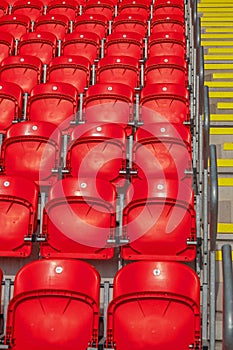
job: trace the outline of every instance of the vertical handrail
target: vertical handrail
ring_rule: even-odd
[[[216,325],[216,252],[215,254],[216,246],[217,229],[218,217],[218,181],[217,164],[216,145],[210,145],[210,207],[209,205],[210,213],[210,223],[209,227],[210,235],[209,274],[209,292],[210,314],[209,318],[210,328],[210,332],[209,336],[210,342],[210,350],[215,350]]]
[[[223,337],[222,350],[232,350],[233,338],[233,288],[232,265],[232,250],[230,245],[228,244],[222,246],[222,257],[223,279],[223,321],[222,325]]]
[[[204,111],[204,97],[203,99],[204,93],[204,56],[204,50],[202,46],[200,46],[198,50],[198,57],[199,75],[199,103],[200,113],[201,115]]]
[[[204,127],[203,142],[204,160],[203,158],[204,164],[204,169],[208,169],[208,162],[210,150],[209,143],[210,122],[209,101],[209,88],[206,86],[204,86]]]

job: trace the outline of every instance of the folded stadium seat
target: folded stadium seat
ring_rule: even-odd
[[[164,32],[166,31],[170,33],[173,32],[178,33],[182,33],[185,37],[185,20],[183,15],[179,15],[175,13],[174,16],[171,12],[167,14],[163,15],[155,15],[151,20],[151,24],[150,28],[151,34],[153,34],[159,32]]]
[[[18,84],[25,92],[30,93],[32,87],[41,82],[42,72],[42,62],[38,57],[26,55],[21,56],[10,56],[6,58],[1,62],[0,69],[0,80],[4,82],[12,82]]]
[[[70,123],[75,117],[77,111],[78,99],[78,91],[73,85],[65,83],[46,83],[37,85],[31,90],[30,97],[28,101],[28,116],[31,121],[44,121],[52,123],[57,126],[62,130],[64,130],[70,127]]]
[[[70,175],[74,177],[90,177],[102,179],[112,182],[117,183],[122,179],[119,173],[122,169],[126,167],[126,134],[124,128],[118,124],[104,123],[85,123],[87,124],[82,124],[75,127],[71,134],[68,146],[67,158],[66,165]]]
[[[79,8],[80,2],[75,0],[53,0],[49,2],[47,8],[47,14],[53,15],[54,14],[64,15],[73,21],[75,18],[75,17],[79,15]]]
[[[95,347],[98,341],[99,301],[100,277],[98,272],[90,265],[83,261],[62,259],[54,260],[45,259],[35,261],[24,266],[16,275],[14,286],[14,294],[8,306],[7,329],[7,334],[6,341],[12,349],[37,350],[74,350],[78,348],[80,350],[85,350],[89,347]]]
[[[179,181],[181,183],[185,183],[190,186],[192,186],[192,158],[191,135],[190,131],[183,124],[161,123],[158,122],[153,124],[147,124],[142,126],[137,129],[134,135],[133,156],[133,163],[136,170],[137,168],[137,175],[141,180],[143,177],[147,179],[154,178],[159,178],[163,177]]]
[[[0,204],[1,208],[0,215],[1,230],[0,239],[0,257],[20,257],[24,258],[29,256],[31,254],[32,246],[32,235],[35,233],[37,225],[37,218],[38,196],[39,190],[38,186],[34,184],[34,182],[22,177],[15,177],[0,175]]]
[[[11,14],[13,15],[6,15],[0,18],[0,32],[5,32],[9,33],[14,36],[14,38],[19,40],[22,35],[29,32],[31,27],[31,21],[29,17],[24,15],[17,15]]]
[[[73,258],[96,259],[108,259],[113,258],[114,248],[107,247],[107,241],[109,237],[113,238],[116,224],[116,192],[115,188],[110,182],[98,179],[81,177],[79,178],[67,178],[57,182],[51,189],[49,195],[49,199],[45,207],[43,223],[45,240],[41,242],[41,255],[44,257],[60,257]]]
[[[154,16],[159,15],[164,15],[169,14],[178,15],[184,16],[185,11],[184,8],[184,1],[178,0],[172,0],[174,1],[166,0],[156,0],[156,1],[153,6],[153,12]]]
[[[12,123],[20,120],[22,116],[23,94],[23,90],[17,84],[6,82],[0,82],[0,133],[4,133],[7,128],[11,126]]]
[[[76,18],[74,24],[74,29],[78,32],[90,32],[94,33],[98,35],[100,39],[102,39],[107,36],[108,32],[108,24],[109,26],[108,19],[104,15],[98,14],[86,14],[84,13]]]
[[[64,56],[56,57],[51,61],[47,71],[47,81],[55,83],[59,82],[72,84],[79,92],[83,92],[85,87],[89,86],[90,79],[91,65],[90,61],[86,58],[82,56],[75,56],[71,55],[69,56]]]
[[[100,52],[100,39],[98,35],[94,32],[89,32],[81,31],[79,32],[73,32],[69,34],[66,35],[63,41],[62,46],[62,54],[65,55],[81,55],[85,58],[87,58],[93,64],[94,60],[99,58]]]
[[[162,83],[172,83],[188,85],[188,70],[187,63],[185,59],[179,56],[165,55],[163,56],[153,56],[148,59],[145,63],[144,73],[145,75],[145,84]]]
[[[3,0],[1,0],[0,7],[0,17],[7,15],[9,11],[9,5],[7,1]]]
[[[166,174],[160,178],[152,178],[134,179],[126,194],[126,204],[123,214],[123,240],[128,239],[129,243],[122,246],[121,251],[122,258],[128,260],[153,260],[159,258],[163,260],[193,261],[196,256],[196,242],[194,200],[192,187],[181,180],[166,178]]]
[[[69,19],[65,15],[55,14],[46,14],[48,15],[39,16],[36,20],[34,24],[34,29],[35,31],[44,32],[49,32],[53,34],[57,37],[57,40],[63,40],[65,36],[69,31],[69,24],[70,26]]]
[[[108,20],[110,20],[114,17],[114,13],[115,1],[111,0],[89,0],[84,4],[83,11],[86,15],[87,14],[91,15],[96,14],[104,15]]]
[[[171,32],[168,31],[164,32],[158,32],[153,34],[149,37],[148,48],[148,57],[158,56],[162,56],[163,57],[166,55],[170,55],[179,56],[184,59],[185,59],[186,53],[186,41],[185,37],[182,33],[176,32]]]
[[[86,93],[84,100],[83,108],[84,112],[84,119],[88,122],[95,122],[118,123],[123,125],[127,127],[128,122],[133,119],[134,95],[134,91],[127,85],[119,83],[113,83],[109,84],[105,83],[98,83],[94,85],[89,87]]]
[[[53,124],[45,122],[28,121],[12,125],[7,131],[1,147],[1,162],[3,173],[10,176],[19,176],[27,178],[35,182],[41,186],[49,186],[57,180],[58,175],[52,172],[52,170],[60,165],[60,156],[61,134],[60,130]]]
[[[134,262],[122,268],[116,275],[114,281],[114,295],[108,309],[108,314],[107,347],[122,350],[131,350],[138,349],[142,350],[153,349],[166,350],[170,349],[177,350],[185,350],[190,348],[201,349],[200,338],[200,283],[197,274],[189,267],[183,264],[175,262],[154,261],[148,262]]]
[[[189,121],[190,114],[189,111],[189,93],[187,89],[184,84],[166,83],[160,83],[156,84],[149,84],[144,87],[141,92],[140,102],[142,119],[146,124],[161,121],[159,122],[164,122],[168,121],[174,123],[181,123]]]
[[[14,38],[10,33],[4,32],[0,32],[0,62],[5,58],[14,54]]]
[[[113,32],[132,32],[141,34],[144,38],[147,34],[147,21],[144,17],[143,15],[137,14],[127,14],[123,13],[114,18],[112,26]]]
[[[133,89],[139,86],[140,71],[139,64],[137,59],[129,56],[117,55],[119,56],[107,56],[102,59],[98,62],[96,76],[97,82],[102,83],[122,83],[128,85]]]
[[[57,40],[55,35],[51,33],[47,32],[41,32],[37,31],[39,32],[34,32],[26,34],[22,36],[18,45],[18,55],[29,55],[39,57],[43,64],[49,64],[49,63],[56,54],[57,48]]]
[[[146,19],[149,19],[150,15],[150,2],[147,0],[124,0],[123,2],[119,2],[118,7],[118,12],[119,14],[134,15],[138,15],[142,16]]]
[[[25,15],[29,17],[30,19],[34,21],[38,16],[43,15],[44,9],[44,5],[42,1],[38,0],[18,0],[16,1],[15,1],[12,8],[11,13],[15,15]]]
[[[105,55],[110,56],[120,56],[118,55],[126,56],[130,56],[138,60],[144,58],[144,54],[143,52],[144,46],[143,37],[141,34],[134,32],[115,32],[108,36],[107,36],[105,44]]]

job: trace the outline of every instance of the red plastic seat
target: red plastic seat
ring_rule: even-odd
[[[106,37],[108,29],[108,19],[104,15],[98,14],[85,14],[85,13],[76,18],[74,24],[74,29],[78,32],[90,32],[94,33],[98,35],[100,39]]]
[[[114,32],[131,32],[138,33],[145,37],[147,34],[147,21],[144,17],[143,15],[137,14],[127,14],[123,13],[114,18],[112,27]]]
[[[182,33],[168,32],[160,32],[152,34],[149,38],[148,49],[148,57],[159,56],[172,55],[181,57],[181,58],[185,59],[186,51],[186,40],[183,34]]]
[[[184,85],[170,83],[166,83],[162,84],[158,83],[159,84],[153,84],[147,85],[142,89],[141,93],[140,104],[142,107],[142,112],[141,110],[142,118],[145,123],[164,122],[168,121],[174,123],[182,123],[189,120],[189,93],[187,89]]]
[[[80,56],[59,56],[61,57],[56,57],[51,61],[47,71],[47,81],[55,83],[59,82],[72,84],[80,93],[89,85],[90,79],[91,63],[87,58]]]
[[[145,84],[162,83],[170,83],[183,84],[187,86],[188,82],[188,72],[187,63],[184,59],[179,56],[163,55],[165,56],[153,56],[148,59],[145,63]]]
[[[198,277],[194,271],[189,267],[177,262],[152,261],[150,262],[134,262],[122,268],[116,275],[114,281],[114,291],[113,300],[110,304],[108,310],[108,321],[107,342],[110,348],[115,348],[119,350],[131,350],[138,349],[142,350],[153,349],[166,350],[170,349],[177,350],[185,350],[190,348],[201,349],[200,332],[200,283]]]
[[[9,5],[7,1],[3,0],[1,0],[0,5],[0,17],[7,15],[9,10]]]
[[[14,38],[19,40],[23,34],[25,34],[29,32],[31,27],[31,22],[29,17],[24,15],[17,15],[11,14],[13,15],[6,15],[0,18],[0,32],[6,32],[11,34],[15,37]]]
[[[24,258],[29,256],[31,254],[32,246],[32,236],[36,229],[37,225],[38,188],[33,182],[21,177],[15,177],[0,175],[0,206],[1,208],[0,215],[1,233],[0,238],[0,257],[20,257]]]
[[[28,115],[30,120],[35,121],[44,121],[52,123],[60,127],[61,131],[70,127],[70,122],[74,117],[77,111],[78,97],[78,91],[73,85],[65,83],[47,83],[43,84],[37,85],[31,90],[30,97],[28,103]]]
[[[126,205],[124,209],[124,237],[128,238],[129,242],[122,247],[121,254],[124,259],[129,260],[149,260],[160,259],[164,260],[193,261],[196,256],[196,236],[195,217],[193,191],[191,186],[182,181],[166,178],[165,175],[161,178],[135,179],[126,194]]]
[[[89,87],[86,93],[84,100],[84,108],[85,120],[88,122],[104,122],[119,123],[125,125],[132,119],[133,108],[134,98],[134,93],[132,89],[128,86],[124,84],[118,83],[113,83],[109,84],[105,83],[99,83]]]
[[[103,124],[99,123],[85,123],[87,124],[77,126],[72,132],[70,136],[70,142],[68,145],[68,149],[66,166],[70,171],[70,175],[74,177],[90,177],[102,179],[112,182],[118,181],[120,177],[119,172],[122,168],[125,168],[126,158],[126,134],[124,128],[120,125],[108,123]]]
[[[4,32],[0,32],[0,62],[5,58],[9,56],[14,54],[14,38],[10,33]]]
[[[44,64],[49,64],[49,63],[56,54],[57,46],[57,41],[56,36],[51,33],[43,32],[31,32],[33,33],[29,33],[22,36],[18,46],[18,55],[30,55],[38,57],[42,62]]]
[[[93,178],[83,178],[67,178],[56,183],[50,190],[48,203],[45,208],[44,219],[44,234],[47,240],[41,243],[41,255],[44,257],[57,257],[95,259],[110,259],[113,255],[113,248],[107,248],[107,239],[113,235],[115,229],[116,191],[113,185],[106,181]]]
[[[42,1],[38,0],[18,0],[14,2],[12,9],[12,14],[17,15],[25,15],[29,17],[30,19],[34,21],[38,16],[43,15],[44,7],[44,5]]]
[[[187,174],[192,171],[192,158],[191,137],[190,130],[181,124],[163,123],[158,122],[153,124],[147,124],[137,129],[134,135],[133,158],[134,166],[138,171],[137,175],[141,180],[143,177],[148,179],[153,178],[158,178],[163,177],[179,181],[181,183],[185,183],[192,187],[192,176]]]
[[[156,14],[151,20],[151,34],[157,33],[160,32],[164,32],[166,31],[170,33],[173,32],[178,33],[176,32],[181,33],[185,36],[185,27],[184,23],[185,23],[184,17],[185,16],[174,13],[175,14],[169,13],[162,15]]]
[[[142,0],[124,0],[123,2],[119,2],[118,8],[118,12],[121,14],[132,15],[138,15],[143,16],[147,20],[150,15],[150,5],[148,1]]]
[[[185,13],[184,6],[184,2],[179,0],[172,1],[172,2],[168,0],[159,0],[154,3],[153,10],[153,14],[154,16],[163,15],[174,15],[183,16],[183,18]]]
[[[53,124],[46,122],[27,121],[12,125],[6,132],[6,136],[2,144],[1,154],[1,158],[3,173],[10,176],[19,176],[28,178],[41,186],[49,186],[57,180],[57,174],[52,173],[52,169],[59,167],[60,157],[61,133],[59,129]]]
[[[128,85],[133,89],[139,86],[139,74],[140,70],[137,58],[126,56],[119,55],[117,56],[107,56],[102,59],[98,62],[97,69],[97,82],[102,83],[122,83]]]
[[[25,92],[30,93],[32,87],[41,82],[42,70],[42,62],[38,57],[26,55],[21,56],[10,56],[6,58],[1,62],[0,71],[0,77],[1,81],[6,82],[12,82],[19,85]]]
[[[44,32],[49,32],[53,34],[57,37],[58,40],[63,40],[65,36],[65,34],[69,32],[69,19],[65,15],[53,14],[46,14],[48,15],[39,16],[35,22],[34,27],[35,31]]]
[[[67,56],[70,55],[80,55],[80,54],[85,58],[86,58],[92,63],[99,57],[100,45],[100,39],[98,35],[94,32],[72,32],[74,33],[67,34],[64,39],[62,46],[62,53]]]
[[[79,13],[79,2],[78,2],[74,0],[65,0],[67,1],[61,0],[53,0],[48,3],[47,12],[47,13],[51,15],[55,14],[64,15],[70,19],[68,20],[74,20]]]
[[[113,18],[114,14],[114,1],[110,0],[88,0],[84,6],[83,11],[86,14],[92,15],[94,14],[98,14],[103,15],[109,20],[111,20]]]
[[[22,90],[17,84],[5,82],[1,82],[0,85],[0,132],[4,132],[8,127],[10,127],[13,121],[17,121],[21,118],[22,114],[23,95],[23,91]]]
[[[134,32],[114,32],[106,38],[105,47],[105,55],[110,56],[116,56],[120,55],[125,56],[129,56],[135,58],[139,60],[139,59],[143,58],[143,36],[138,33]]]
[[[85,350],[90,346],[95,346],[98,340],[99,300],[100,278],[99,273],[90,265],[84,262],[75,260],[46,260],[38,260],[24,266],[17,274],[15,280],[14,295],[8,307],[7,328],[7,333],[6,340],[12,349],[14,348],[27,350],[32,349],[37,350],[41,349],[48,350],[74,350],[76,349]],[[27,330],[30,329],[30,337]]]

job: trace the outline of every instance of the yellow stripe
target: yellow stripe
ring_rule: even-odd
[[[212,98],[233,98],[233,92],[225,91],[210,91],[209,93],[209,97]],[[232,104],[233,106],[233,103]]]
[[[233,41],[211,41],[205,40],[203,41],[202,39],[201,44],[203,46],[218,46],[216,47],[221,46],[233,46]]]
[[[217,166],[220,167],[233,167],[233,159],[217,159]]]
[[[233,178],[218,178],[218,186],[225,187],[233,187]]]
[[[202,11],[202,16],[203,20],[208,19],[210,19],[214,17],[214,18],[216,17],[220,20],[222,20],[227,17],[228,18],[232,18],[232,9],[231,9],[227,12],[224,12],[220,11],[220,12],[216,14],[216,10],[215,8],[215,13],[213,12],[208,12]],[[224,10],[226,11],[226,9]]]
[[[224,61],[225,60],[229,60],[233,61],[233,55],[211,55],[207,54],[209,55],[204,55],[204,60],[208,61],[209,60],[213,60],[217,61],[220,60]]]
[[[221,88],[233,88],[233,81],[207,81],[203,84],[206,86],[208,86],[212,88],[220,87]]]
[[[221,233],[233,233],[233,223],[218,223],[218,232]]]
[[[233,48],[225,48],[219,47],[221,48],[217,47],[219,48],[209,48],[208,51],[209,55],[211,53],[217,54],[215,53],[233,53]],[[233,27],[232,30],[233,32]]]
[[[210,120],[213,121],[233,121],[233,114],[210,114]]]
[[[222,109],[233,109],[233,103],[224,102],[220,102],[217,104],[217,108]]]
[[[213,78],[216,79],[233,79],[233,73],[213,73]]]
[[[211,34],[201,34],[201,38],[204,39],[231,39],[233,38],[233,34],[229,33],[231,34],[222,33],[224,34],[213,33]]]
[[[210,129],[210,134],[213,135],[232,135],[233,133],[233,128],[223,128],[219,127],[215,128],[217,127],[213,127],[211,128]]]
[[[233,149],[233,143],[224,143],[223,146],[224,151],[232,151]]]
[[[209,63],[207,64],[205,64],[204,67],[206,70],[218,70],[223,69],[221,70],[233,69],[233,64],[229,64],[229,63],[226,64],[222,63],[224,64],[216,63],[217,64],[213,63],[214,64]]]
[[[232,27],[228,28],[226,27],[222,28],[218,28],[218,27],[216,28],[206,28],[205,31],[207,33],[233,33],[233,29]],[[233,18],[233,13],[232,16]]]
[[[214,17],[201,17],[201,22],[205,21],[208,22],[214,22],[218,21],[219,22],[223,21],[223,18],[221,17],[216,16]],[[225,23],[227,20],[228,22],[232,22],[232,17],[228,17],[224,19]]]
[[[216,253],[216,260],[218,261],[222,261],[222,251],[221,250],[217,250]],[[232,261],[233,259],[233,250],[232,252]]]
[[[201,9],[205,8],[209,9],[210,8],[216,8],[217,6],[218,10],[222,8],[222,9],[226,10],[227,7],[233,7],[233,4],[231,3],[225,4],[227,3],[221,3],[221,6],[220,3],[208,3],[210,4],[203,3],[199,3],[197,7],[199,8],[197,9],[203,8]],[[216,12],[216,9],[215,10]]]
[[[219,0],[201,0],[201,2],[199,3],[204,4],[216,3],[220,4],[222,2]],[[224,4],[233,4],[233,1],[231,0],[224,0]]]
[[[203,26],[206,27],[233,27],[233,23],[232,22],[214,21],[208,21],[211,19],[206,20],[206,18],[201,18],[202,28]]]

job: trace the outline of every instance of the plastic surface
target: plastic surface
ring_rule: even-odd
[[[74,24],[74,29],[78,32],[90,32],[94,33],[98,35],[100,39],[102,39],[107,36],[108,24],[108,19],[104,15],[98,14],[86,14],[84,13],[76,18]]]
[[[0,5],[0,17],[1,17],[8,14],[9,9],[9,5],[7,1],[3,0],[1,0]]]
[[[128,85],[133,89],[139,86],[139,74],[140,70],[139,67],[138,60],[132,57],[119,55],[117,56],[107,56],[102,59],[98,62],[97,69],[97,81],[100,83],[122,83]]]
[[[100,83],[89,87],[86,93],[84,101],[84,106],[85,120],[89,122],[112,122],[124,124],[127,124],[132,116],[132,110],[134,99],[134,91],[128,86],[124,84],[118,83],[113,83],[109,84],[105,83]]]
[[[57,46],[57,40],[55,35],[51,33],[43,32],[31,32],[33,33],[29,33],[22,36],[18,46],[18,55],[30,55],[38,57],[42,62],[43,64],[47,64],[48,65],[49,63],[56,54]]]
[[[78,91],[73,85],[65,83],[47,83],[43,84],[36,85],[31,91],[30,96],[28,103],[28,115],[30,120],[37,121],[43,121],[52,123],[59,127],[63,130],[70,127],[70,121],[73,120],[75,114],[77,110],[78,98]]]
[[[114,18],[112,26],[114,32],[134,32],[139,34],[145,37],[147,33],[147,21],[144,17],[143,15],[137,14],[127,14],[123,13]]]
[[[67,166],[70,170],[70,174],[74,177],[90,177],[102,179],[109,181],[116,181],[119,177],[119,171],[125,167],[126,159],[126,135],[124,129],[120,125],[108,123],[106,124],[95,123],[97,124],[86,123],[86,124],[77,126],[72,132],[70,138],[70,142],[68,145],[67,162]]]
[[[166,178],[161,176],[161,178],[152,178],[135,180],[129,188],[126,195],[126,206],[124,210],[124,235],[129,239],[129,243],[122,247],[121,256],[127,260],[149,260],[158,259],[167,260],[190,261],[194,260],[196,255],[195,217],[192,186],[180,181]],[[193,241],[193,244],[187,244]]]
[[[124,2],[120,2],[119,5],[119,10],[118,8],[119,13],[124,14],[131,15],[138,15],[143,16],[147,20],[150,15],[150,4],[147,2],[149,1],[141,0],[125,0]]]
[[[0,222],[1,226],[0,245],[0,256],[5,257],[28,257],[31,253],[32,245],[32,241],[24,241],[25,236],[30,239],[35,231],[37,226],[37,217],[38,195],[38,187],[32,182],[22,177],[15,177],[0,175]]]
[[[18,1],[14,2],[12,9],[12,14],[17,14],[24,15],[28,16],[31,20],[35,21],[37,17],[43,14],[44,6],[43,2],[39,0],[16,0]]]
[[[21,36],[26,33],[30,31],[31,24],[30,19],[28,16],[22,15],[17,15],[11,14],[13,15],[6,15],[0,18],[0,31],[9,33],[13,35],[15,39],[20,39]]]
[[[48,3],[47,12],[47,14],[55,14],[64,15],[70,19],[68,20],[74,20],[77,15],[78,17],[79,11],[79,2],[78,2],[74,0],[66,0],[65,2],[62,0],[53,0]]]
[[[46,241],[41,243],[41,255],[44,257],[57,257],[95,259],[110,259],[113,255],[113,248],[107,246],[107,239],[113,235],[115,227],[116,195],[116,189],[108,182],[103,180],[92,178],[83,178],[79,177],[79,179],[75,178],[67,178],[56,183],[51,189],[49,196],[49,200],[45,208],[44,219],[44,234],[46,237]]]
[[[167,262],[156,261],[152,262],[138,262],[127,265],[120,270],[115,277],[114,282],[114,299],[110,304],[108,310],[108,329],[107,342],[110,348],[113,347],[119,350],[129,350],[138,349],[142,350],[153,349],[165,350],[169,349],[180,350],[185,350],[192,347],[197,349],[201,349],[200,338],[200,286],[198,277],[193,270],[183,264],[172,262]]]
[[[168,121],[174,123],[181,123],[185,121],[189,121],[189,93],[187,89],[184,85],[179,84],[167,83],[160,83],[147,85],[141,90],[140,104],[142,107],[141,115],[142,113],[142,119],[146,123],[163,122]]]
[[[128,31],[124,31],[122,32],[115,32],[110,35],[106,38],[105,47],[105,55],[110,56],[116,56],[118,55],[129,56],[139,60],[139,59],[143,58],[143,35],[133,31],[133,32]]]
[[[47,82],[59,82],[72,84],[79,92],[83,92],[84,88],[88,86],[90,81],[91,64],[89,60],[82,56],[78,56],[71,55],[65,56],[56,57],[51,61],[47,71]]]
[[[94,60],[99,57],[100,43],[100,39],[98,35],[94,32],[89,32],[82,31],[78,32],[74,32],[66,35],[63,42],[62,47],[62,51],[63,55],[76,55],[81,53],[83,57],[87,59],[92,63],[94,63]]]
[[[39,349],[50,350],[63,350],[61,349],[73,350],[77,349],[86,350],[88,346],[93,346],[98,340],[99,295],[100,281],[99,273],[90,265],[84,262],[75,260],[39,260],[24,266],[17,274],[15,281],[15,287],[14,296],[10,303],[8,308],[7,329],[7,338],[12,349],[19,350]],[[27,331],[30,329],[30,337]]]
[[[180,15],[177,13],[168,12],[170,13],[162,14],[156,14],[151,20],[151,34],[157,33],[158,32],[162,32],[166,31],[170,33],[172,32],[175,33],[182,33],[185,37],[185,29],[184,24],[185,22],[184,15]]]
[[[3,171],[6,175],[13,176],[19,176],[28,178],[42,186],[43,185],[50,186],[57,178],[57,174],[52,173],[52,169],[57,167],[59,165],[60,155],[61,133],[57,127],[53,124],[46,122],[27,121],[25,122],[12,125],[7,131],[6,136],[3,142],[1,155]]]
[[[0,85],[0,101],[1,99],[0,108],[0,131],[2,132],[7,129],[11,125],[13,121],[16,121],[21,118],[22,114],[22,110],[23,92],[22,90],[17,84],[5,82],[1,82]]]
[[[57,37],[57,40],[63,40],[65,36],[66,32],[67,34],[69,30],[69,19],[67,16],[58,14],[46,14],[48,15],[39,16],[36,20],[34,24],[34,30],[36,31],[45,32],[49,32],[53,34]]]
[[[95,14],[99,14],[104,16],[109,20],[111,20],[114,16],[114,1],[110,0],[90,0],[84,5],[83,12],[86,14],[92,15]]]
[[[9,33],[5,32],[1,32],[0,35],[0,62],[5,58],[13,54],[14,52],[14,37]]]
[[[164,55],[173,55],[181,57],[183,59],[185,59],[186,51],[185,37],[182,33],[178,32],[172,32],[168,30],[167,31],[159,32],[154,33],[150,35],[148,46],[148,56],[151,57],[156,56],[160,56],[164,57]]]
[[[1,81],[6,82],[11,82],[16,84],[20,86],[25,92],[30,93],[31,89],[41,81],[42,68],[42,64],[41,60],[37,57],[26,55],[20,56],[10,56],[6,58],[1,62],[0,71],[0,77]]]

